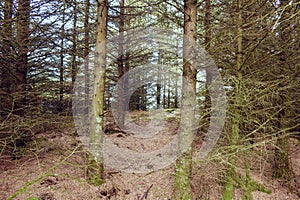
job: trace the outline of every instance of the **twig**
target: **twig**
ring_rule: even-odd
[[[151,185],[144,194],[141,199],[145,198],[146,200],[148,195],[148,194],[153,185],[152,183]]]

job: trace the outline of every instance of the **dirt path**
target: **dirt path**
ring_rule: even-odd
[[[77,137],[74,137],[74,129],[70,128],[62,132],[47,132],[38,135],[35,143],[30,146],[20,159],[13,160],[10,154],[3,154],[0,158],[0,199],[6,199],[20,189],[25,188],[13,199],[25,200],[31,197],[37,197],[41,200],[63,200],[94,199],[139,200],[145,199],[154,200],[165,200],[172,199],[174,172],[175,170],[173,165],[163,169],[145,173],[128,173],[110,167],[106,167],[105,174],[106,182],[100,186],[92,186],[86,182],[86,161],[87,157],[84,149],[80,143]],[[271,178],[272,168],[270,162],[272,155],[266,155],[263,153],[253,157],[251,176],[253,179],[272,190],[272,194],[266,194],[259,192],[253,192],[254,200],[281,200],[285,199],[290,200],[294,200],[298,199],[295,193],[291,193],[284,183]],[[220,198],[222,190],[222,181],[224,169],[220,163],[214,162],[203,164],[194,169],[192,189],[196,199],[210,199],[215,200]],[[170,119],[160,134],[143,143],[144,139],[133,137],[117,131],[110,133],[107,137],[116,144],[123,148],[139,152],[145,152],[154,150],[161,147],[170,142],[174,135],[178,122],[175,117]],[[293,139],[291,142],[291,158],[296,179],[295,181],[299,181],[300,173],[300,153],[299,142]],[[235,195],[235,199],[241,199],[241,192],[238,188]],[[144,120],[136,120],[140,123],[148,123]],[[239,172],[243,173],[244,169],[241,167]],[[27,183],[28,187],[24,188]]]

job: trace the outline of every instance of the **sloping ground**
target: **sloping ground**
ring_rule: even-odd
[[[66,200],[92,199],[140,200],[144,199],[155,200],[164,200],[172,199],[174,172],[174,166],[152,172],[144,173],[126,173],[119,170],[106,167],[105,172],[106,183],[100,186],[93,186],[87,183],[86,178],[86,167],[87,155],[78,138],[74,136],[76,131],[72,128],[69,128],[61,132],[57,131],[50,131],[39,134],[31,145],[28,145],[21,158],[13,160],[10,154],[3,153],[0,158],[0,199],[6,199],[14,193],[16,197],[13,199],[25,200],[32,196],[32,199],[49,200]],[[264,151],[264,149],[269,147],[256,148],[256,152],[250,159],[251,163],[251,177],[268,188],[272,190],[272,194],[266,194],[259,192],[253,192],[254,200],[281,200],[285,199],[292,200],[298,199],[297,195],[288,188],[286,184],[272,178],[272,167],[271,162],[273,158],[272,151]],[[221,199],[224,170],[222,163],[212,161],[208,163],[202,164],[194,168],[193,181],[192,187],[195,199]],[[157,135],[144,144],[141,138],[137,138],[117,131],[109,132],[108,137],[116,144],[123,148],[141,152],[152,151],[168,143],[175,133],[178,123],[175,117],[170,117],[163,130]],[[296,177],[295,182],[299,181],[300,171],[300,152],[299,143],[296,139],[291,139],[291,159]],[[135,118],[136,122],[145,125],[150,122],[144,119]],[[235,199],[241,199],[241,192],[239,188],[235,195]],[[246,172],[241,165],[238,171],[242,174]],[[294,190],[299,189],[295,183]],[[108,117],[107,122],[113,120]],[[114,126],[112,129],[116,130]]]

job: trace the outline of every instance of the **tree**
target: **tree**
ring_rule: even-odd
[[[125,19],[124,0],[120,0],[120,5],[119,3],[120,9],[119,19],[119,23],[118,48],[118,56],[117,60],[118,68],[118,76],[119,80],[122,78],[125,72],[124,69],[124,56],[125,58],[124,51],[124,33]],[[120,84],[120,86],[118,89],[118,105],[119,115],[118,122],[120,127],[122,128],[124,127],[125,113],[125,109],[124,105],[125,99],[125,82],[124,84]]]
[[[160,49],[158,53],[158,58],[157,62],[158,68],[157,80],[156,89],[157,90],[156,93],[156,104],[158,110],[161,106],[161,87],[162,83],[161,78],[162,74],[161,73],[162,57],[161,53],[162,54],[161,50]]]
[[[197,74],[196,66],[193,65],[193,55],[194,49],[196,45],[196,27],[197,5],[197,0],[184,0],[184,29],[183,52],[183,76],[182,95],[181,116],[182,120],[188,121],[190,122],[180,134],[179,132],[179,149],[180,155],[176,162],[176,171],[174,187],[174,199],[182,200],[183,199],[187,200],[192,199],[190,182],[192,165],[192,147],[189,147],[184,153],[182,148],[186,143],[186,138],[188,134],[189,140],[193,140],[190,138],[193,134],[193,127],[195,119],[194,105],[190,103],[195,101],[193,96],[196,92],[196,72]]]
[[[280,52],[277,57],[281,70],[277,74],[279,78],[278,82],[279,90],[279,100],[277,103],[281,105],[281,109],[277,116],[278,122],[278,127],[280,131],[277,135],[277,145],[275,151],[274,166],[273,164],[274,170],[273,175],[274,177],[283,179],[286,181],[291,181],[294,176],[292,170],[289,155],[290,142],[290,138],[293,126],[292,121],[297,118],[295,111],[296,107],[295,105],[295,101],[293,97],[297,93],[293,87],[285,88],[289,85],[295,85],[299,84],[296,77],[299,72],[299,68],[297,72],[297,70],[294,62],[294,59],[298,57],[295,55],[296,49],[294,48],[297,44],[293,34],[292,33],[295,27],[297,22],[294,15],[297,13],[297,6],[294,2],[286,1],[281,1],[278,4],[278,11],[281,12],[280,18],[278,20],[278,26],[274,33],[278,34],[274,36],[278,42],[276,45]]]
[[[12,52],[11,48],[13,39],[13,33],[12,29],[13,21],[12,14],[13,16],[13,1],[11,0],[5,0],[4,3],[4,11],[3,28],[1,33],[2,37],[1,39],[2,41],[2,47],[1,51],[3,56],[1,58],[3,65],[1,69],[1,89],[7,92],[8,93],[10,93],[14,84],[14,78],[13,76],[14,72],[12,62],[13,59]]]
[[[236,25],[236,36],[237,34],[236,41],[236,58],[235,69],[236,83],[234,86],[234,93],[232,105],[231,110],[232,108],[232,117],[231,132],[229,137],[229,141],[230,145],[234,146],[238,145],[239,140],[240,128],[240,122],[241,118],[240,113],[240,109],[242,98],[242,87],[243,55],[243,47],[242,42],[243,38],[242,19],[242,4],[240,0],[237,0]],[[234,185],[234,177],[236,176],[235,171],[236,162],[234,157],[230,157],[228,163],[229,161],[229,169],[226,181],[224,188],[223,196],[223,200],[229,200],[233,199]]]
[[[27,81],[28,63],[28,49],[30,45],[29,44],[29,35],[30,13],[30,0],[20,0],[18,1],[17,22],[17,47],[18,53],[16,63],[16,69],[17,87],[20,92],[24,91],[24,85],[25,85]]]
[[[207,121],[204,121],[205,133],[207,129],[206,127],[209,125],[210,119],[211,105],[211,101],[209,93],[209,90],[208,90],[211,84],[212,78],[212,76],[209,68],[206,69],[205,90],[206,88],[205,95],[205,101],[204,110],[205,114],[204,119]],[[205,32],[205,42],[206,48],[205,46],[206,51],[210,52],[211,38],[211,4],[210,0],[205,0],[205,18],[204,22]]]
[[[63,99],[64,89],[64,71],[65,65],[64,67],[64,62],[65,46],[64,48],[65,42],[64,43],[65,37],[65,26],[66,22],[65,17],[66,13],[66,3],[64,2],[63,1],[62,19],[61,35],[60,50],[61,48],[60,54],[60,58],[59,75],[59,81],[60,85],[59,94],[59,100],[61,103]]]
[[[77,55],[77,22],[77,11],[78,13],[77,6],[77,2],[78,1],[74,0],[73,4],[74,8],[73,13],[73,29],[72,40],[73,44],[72,49],[72,69],[71,74],[72,86],[73,86],[75,81],[77,69],[76,65],[77,65],[76,61]]]
[[[90,25],[89,21],[90,9],[90,0],[86,0],[85,2],[84,17],[84,61],[85,59],[84,64],[85,82],[85,104],[88,105],[90,105],[89,104],[90,88],[89,84],[90,82],[89,61],[89,58],[88,58],[90,50]]]
[[[103,160],[102,149],[104,129],[104,106],[105,102],[104,98],[105,90],[105,80],[106,58],[106,46],[107,24],[108,4],[107,0],[99,0],[97,6],[97,14],[96,37],[96,42],[94,68],[94,84],[92,102],[92,114],[90,133],[90,144],[89,148],[94,160],[96,161],[98,169],[95,171],[100,172],[92,176],[91,181],[94,183],[102,184],[103,180],[102,174],[103,172]]]
[[[247,158],[243,158],[246,170],[246,174],[245,178],[236,172],[236,157],[242,155],[236,147],[247,149],[247,154],[255,152],[251,145],[259,146],[262,142],[273,141],[278,135],[281,142],[281,139],[288,140],[286,136],[291,127],[287,119],[291,117],[290,106],[286,106],[292,103],[288,90],[284,89],[288,85],[293,85],[289,74],[293,74],[294,66],[290,65],[286,62],[279,64],[276,57],[283,52],[286,52],[286,45],[290,46],[289,38],[285,38],[283,42],[279,40],[280,33],[273,29],[278,26],[279,29],[285,26],[285,23],[279,23],[282,16],[278,18],[277,11],[270,2],[264,1],[257,4],[240,0],[237,0],[233,10],[234,24],[236,28],[234,33],[228,29],[227,32],[234,45],[222,48],[227,50],[227,54],[223,52],[221,55],[228,55],[221,61],[228,64],[226,68],[226,78],[231,79],[229,93],[231,97],[228,113],[231,119],[227,121],[227,128],[229,142],[228,169],[223,194],[223,199],[232,199],[235,187],[241,187],[243,190],[243,199],[252,199],[251,192],[255,191],[270,192],[266,188],[251,180],[249,162]],[[287,170],[289,165],[284,152],[288,152],[288,146],[278,143],[281,148],[278,148],[284,155],[285,164],[279,168]],[[278,40],[281,45],[280,49],[276,46]],[[235,67],[231,68],[233,61]],[[235,50],[231,49],[235,46]],[[292,19],[290,14],[289,19]]]

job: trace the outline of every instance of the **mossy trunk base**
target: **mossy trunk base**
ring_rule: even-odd
[[[87,182],[91,184],[91,185],[98,186],[102,185],[105,181],[104,182],[103,174],[104,168],[102,163],[99,163],[94,160],[90,154],[87,165]]]

